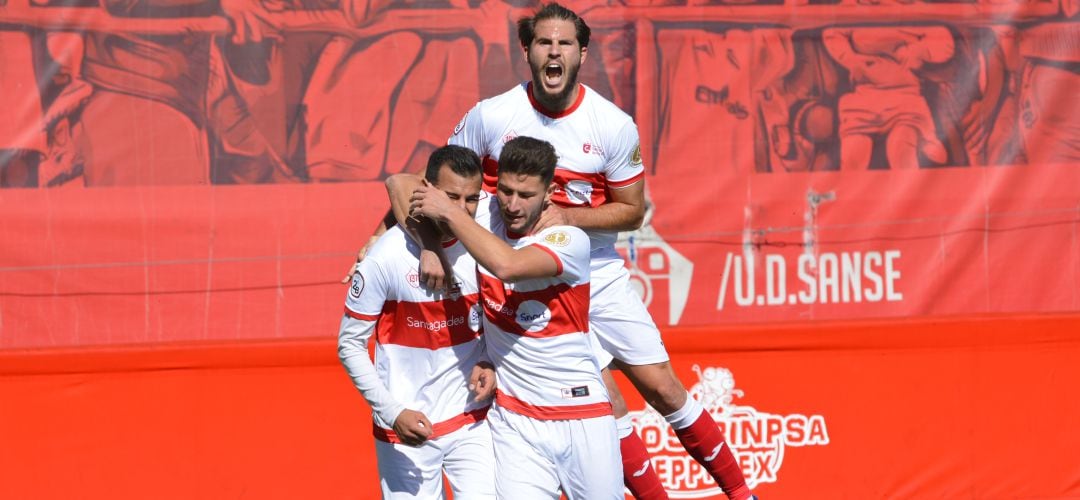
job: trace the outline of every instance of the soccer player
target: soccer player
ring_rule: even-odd
[[[494,463],[490,432],[485,420],[495,379],[490,365],[484,366],[475,262],[447,226],[439,226],[444,254],[455,273],[452,285],[443,290],[424,289],[416,278],[420,246],[408,238],[400,226],[392,227],[374,244],[352,278],[339,333],[339,357],[350,377],[371,407],[374,423],[375,445],[383,499],[444,498],[443,474],[444,470],[456,499],[495,499],[494,482],[490,474]],[[473,151],[459,146],[444,146],[429,156],[425,179],[444,194],[450,206],[471,218],[481,197],[480,160]],[[374,365],[368,355],[368,343],[374,337],[376,343]],[[470,394],[470,385],[477,388],[477,395]]]
[[[455,128],[449,144],[467,146],[483,158],[485,190],[493,190],[501,152],[507,139],[517,136],[532,136],[553,144],[559,156],[554,181],[557,187],[536,225],[537,231],[558,224],[584,229],[591,239],[591,285],[590,326],[603,348],[601,367],[613,360],[649,404],[664,416],[689,454],[706,469],[731,500],[753,498],[739,467],[717,424],[703,406],[692,398],[675,374],[657,328],[629,282],[629,274],[614,246],[618,232],[637,229],[645,218],[644,173],[637,129],[631,118],[593,90],[578,82],[578,70],[587,57],[591,29],[576,13],[556,3],[548,3],[518,23],[519,41],[531,71],[532,79],[473,107]],[[638,500],[668,498],[640,438],[633,431],[627,408],[609,372],[604,373],[617,419],[625,485]],[[421,280],[438,284],[442,267],[426,251],[421,258]],[[392,193],[394,204],[401,204],[400,193]]]
[[[421,186],[412,194],[410,212],[448,226],[480,264],[477,273],[484,316],[485,344],[499,380],[495,403],[489,415],[496,460],[495,483],[499,499],[558,499],[561,491],[571,500],[623,499],[619,448],[616,443],[616,426],[596,355],[593,336],[589,334],[590,238],[578,227],[555,225],[536,231],[542,211],[554,192],[553,179],[557,157],[550,143],[521,135],[506,143],[500,154],[495,201],[477,210],[488,227],[481,226],[469,213],[452,204],[441,191]]]
[[[575,226],[586,231],[592,239],[592,293],[589,317],[591,327],[605,350],[651,406],[665,416],[688,453],[706,469],[731,500],[742,500],[752,497],[739,466],[713,418],[689,394],[675,374],[655,324],[629,283],[629,274],[614,246],[618,231],[638,229],[644,217],[644,172],[636,126],[629,116],[588,87],[578,82],[578,70],[587,57],[590,29],[577,13],[551,2],[518,23],[519,40],[532,74],[532,80],[474,106],[457,126],[449,142],[475,150],[484,160],[486,185],[508,135],[529,135],[553,143],[560,157],[554,180],[558,187],[537,226],[541,229],[556,224]],[[624,402],[617,410],[624,464],[624,477],[630,490],[638,497],[664,498],[654,472],[634,477],[648,462],[647,451],[631,427]],[[651,484],[635,485],[637,478]]]

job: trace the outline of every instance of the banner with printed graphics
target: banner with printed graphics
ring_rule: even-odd
[[[1080,310],[1080,254],[1077,250],[1080,143],[1080,52],[1075,1],[1009,2],[987,0],[918,2],[761,0],[730,2],[674,2],[626,7],[574,2],[594,30],[580,80],[633,116],[640,132],[648,210],[643,228],[622,235],[617,244],[637,289],[660,325],[724,325],[744,323]],[[339,282],[387,206],[381,182],[393,172],[417,172],[476,101],[503,92],[528,77],[512,22],[530,11],[514,3],[397,5],[357,1],[260,3],[86,0],[0,3],[0,76],[6,120],[0,120],[0,238],[0,347],[58,346],[200,339],[307,337],[335,330],[344,287]],[[597,140],[582,138],[582,151],[603,153]]]

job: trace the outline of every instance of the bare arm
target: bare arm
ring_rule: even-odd
[[[441,239],[435,226],[430,220],[409,217],[409,199],[413,191],[424,184],[423,178],[414,174],[400,173],[388,177],[385,183],[391,207],[392,220],[398,223],[412,239],[420,244],[421,248],[419,273],[421,281],[430,289],[441,289],[449,283],[448,277],[452,275],[452,268],[441,247]]]
[[[473,257],[484,267],[501,280],[507,282],[514,282],[527,279],[556,276],[559,271],[559,265],[554,256],[539,248],[531,246],[515,249],[500,238],[478,224],[469,213],[453,205],[443,191],[430,187],[420,187],[411,196],[411,212],[430,218],[446,222]]]
[[[564,208],[551,205],[545,209],[536,227],[536,232],[556,225],[570,225],[586,230],[631,231],[640,228],[644,218],[646,205],[644,194],[644,182],[638,182],[624,187],[611,189],[609,201],[595,208],[576,207]]]

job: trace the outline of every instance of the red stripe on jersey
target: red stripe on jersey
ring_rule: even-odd
[[[477,303],[478,295],[472,294],[453,300],[448,299],[440,301],[424,302],[386,301],[377,326],[376,339],[380,344],[386,345],[390,344],[416,348],[424,348],[433,350],[463,344],[479,337],[480,333],[471,329],[469,318],[472,306]]]
[[[557,271],[555,276],[560,276],[563,272],[563,266],[562,261],[558,255],[554,251],[547,247],[543,245],[535,244],[531,244],[527,246],[535,247],[547,253],[555,260],[557,267]]]
[[[548,110],[534,98],[532,91],[533,87],[531,82],[527,82],[526,92],[530,103],[535,110],[551,118],[561,118],[570,115],[579,108],[584,99],[586,91],[586,87],[579,83],[578,88],[579,93],[574,103],[568,108],[562,111],[556,112]]]
[[[643,169],[642,172],[640,172],[636,175],[624,180],[620,181],[608,181],[608,188],[620,188],[628,186],[636,183],[643,179],[645,174]]]
[[[485,405],[485,407],[470,411],[441,422],[432,424],[432,433],[428,439],[434,439],[451,433],[467,425],[484,420],[490,407]],[[380,441],[398,444],[402,442],[395,431],[374,425],[373,436]]]
[[[347,305],[345,308],[345,314],[350,317],[358,320],[365,321],[376,321],[379,319],[379,315],[371,315],[359,313],[349,309]]]
[[[496,395],[496,401],[501,407],[521,415],[541,420],[568,420],[592,418],[613,415],[611,402],[604,402],[578,405],[556,406],[547,406],[533,405],[497,390]]]
[[[528,291],[507,290],[506,286],[499,279],[478,271],[478,276],[485,317],[498,328],[509,333],[534,338],[543,338],[589,331],[588,316],[590,288],[588,283],[575,286],[562,283],[540,290]],[[519,324],[517,314],[520,305],[527,301],[538,301],[547,308],[548,322],[540,331],[528,331]]]

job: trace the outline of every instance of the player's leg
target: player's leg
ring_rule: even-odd
[[[553,448],[553,459],[557,461],[558,477],[563,490],[569,500],[623,500],[624,492],[619,465],[621,461],[619,450],[615,442],[616,432],[614,418],[607,416],[575,420],[537,422],[541,425],[549,427],[562,436],[551,441],[553,447],[557,444],[563,449]]]
[[[644,443],[634,430],[626,403],[609,369],[607,367],[601,372],[611,400],[616,421],[617,437],[619,441],[622,469],[624,484],[634,498],[638,500],[665,500],[669,498],[656,472]]]
[[[383,500],[390,500],[424,498],[435,499],[445,498],[442,476],[442,451],[438,445],[430,441],[418,447],[390,443],[376,439],[375,444],[377,463]]]
[[[444,444],[443,467],[449,482],[455,500],[491,500],[496,498],[494,470],[495,466],[494,452],[489,425],[485,420],[461,428],[452,433],[439,438]]]
[[[591,296],[590,315],[590,326],[605,350],[614,356],[616,364],[648,403],[660,413],[672,427],[689,454],[706,469],[731,499],[740,500],[750,497],[750,491],[732,452],[725,443],[717,424],[698,402],[692,399],[675,374],[657,328],[643,305],[630,287],[628,279],[624,275]]]
[[[488,418],[495,457],[495,485],[497,498],[503,499],[538,500],[556,500],[560,498],[559,478],[556,473],[556,465],[531,443],[544,443],[551,439],[550,430],[534,425],[536,421],[503,409],[494,404],[488,414]]]
[[[624,484],[636,500],[665,500],[669,498],[655,469],[652,465],[650,457],[644,443],[634,430],[624,398],[608,367],[613,360],[612,355],[604,349],[596,334],[590,335],[599,365],[605,367],[601,372],[613,409],[620,448],[622,469]]]

